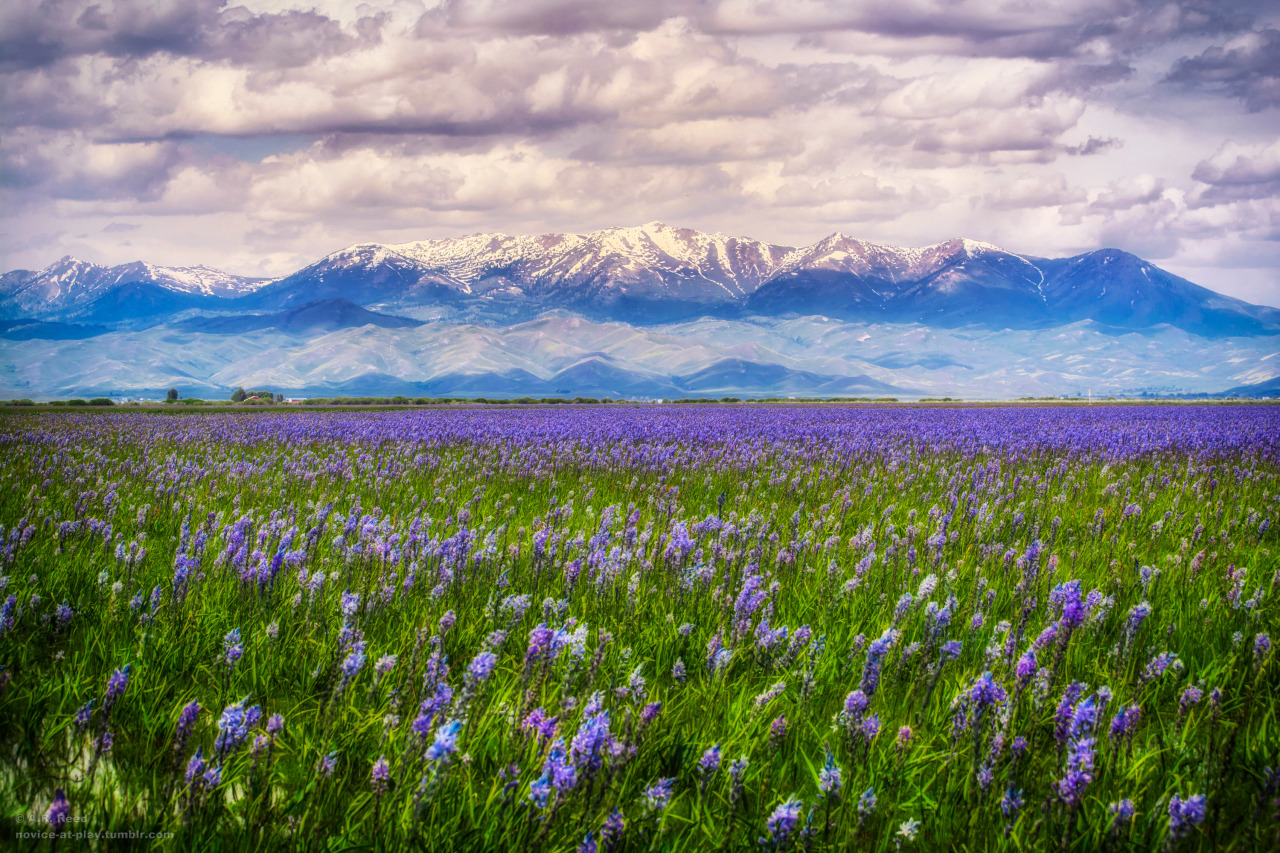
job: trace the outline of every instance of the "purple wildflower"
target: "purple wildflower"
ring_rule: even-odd
[[[426,759],[431,762],[447,762],[451,756],[457,752],[457,740],[462,724],[457,720],[452,720],[442,725],[436,733],[434,741],[427,749],[425,755]]]
[[[862,722],[860,730],[863,737],[869,744],[878,735],[881,729],[881,724],[878,715],[871,715]]]
[[[77,730],[83,731],[88,726],[92,719],[94,706],[94,700],[90,699],[77,710],[75,717],[75,723]]]
[[[777,807],[766,821],[766,828],[770,835],[770,840],[774,849],[778,850],[785,847],[798,826],[802,804],[799,800],[793,798],[788,800]]]
[[[390,767],[384,754],[374,762],[371,773],[371,785],[374,791],[375,795],[380,797],[385,791],[390,781]]]
[[[197,701],[192,701],[183,708],[178,721],[175,732],[175,751],[182,752],[185,748],[191,734],[191,730],[199,715],[201,708]]]
[[[1189,833],[1204,820],[1206,812],[1205,805],[1205,795],[1201,794],[1194,795],[1184,800],[1179,796],[1175,794],[1168,805],[1169,823],[1169,839],[1171,843],[1178,841]]]
[[[104,711],[109,711],[125,691],[128,683],[130,666],[126,665],[123,669],[118,669],[109,677],[103,704]]]
[[[674,779],[669,777],[659,778],[659,780],[644,790],[643,795],[649,808],[655,810],[665,809],[671,798]]]
[[[913,731],[909,725],[902,725],[899,730],[895,742],[895,750],[900,753],[909,747],[913,739]]]
[[[842,771],[835,761],[834,755],[828,750],[823,768],[819,773],[818,784],[819,790],[825,797],[833,799],[838,796],[842,787]]]
[[[1015,668],[1015,676],[1019,686],[1024,689],[1035,675],[1038,667],[1036,657],[1034,651],[1029,650],[1020,657]]]
[[[439,633],[443,635],[449,631],[456,622],[456,617],[453,610],[449,610],[440,617],[438,624]]]
[[[241,746],[247,738],[249,731],[258,721],[261,715],[261,709],[257,706],[245,707],[243,701],[226,706],[218,722],[219,733],[215,741],[215,750],[220,756],[233,752]]]
[[[63,789],[55,788],[54,798],[46,814],[46,821],[54,833],[60,831],[70,816],[70,805]]]
[[[202,749],[198,748],[196,752],[189,761],[186,769],[185,780],[188,785],[192,785],[197,780],[201,777],[204,772],[206,764],[203,754]]]
[[[719,743],[705,750],[699,761],[699,767],[700,773],[705,779],[717,772],[721,764],[722,758],[721,748]]]
[[[243,654],[243,646],[241,640],[241,632],[238,627],[225,635],[223,642],[224,648],[224,663],[230,668],[234,668]]]
[[[786,737],[788,726],[788,722],[785,715],[780,715],[770,724],[770,749],[775,752],[780,748]]]
[[[868,787],[858,798],[857,809],[860,824],[875,811],[877,803],[877,796],[873,787]]]
[[[613,853],[621,842],[625,829],[625,820],[620,810],[615,807],[604,822],[601,829],[601,840],[604,846],[604,853]]]
[[[1118,740],[1128,738],[1132,736],[1139,720],[1141,715],[1141,708],[1136,704],[1118,709],[1110,725],[1110,737]]]
[[[602,766],[611,737],[609,715],[607,711],[599,711],[587,717],[580,726],[570,745],[570,750],[574,763],[579,770],[585,771],[590,775],[595,773]]]
[[[1111,831],[1118,834],[1128,827],[1136,813],[1133,801],[1127,798],[1110,804],[1108,808],[1112,816]]]
[[[476,685],[483,683],[492,673],[497,663],[497,657],[494,653],[486,651],[476,655],[467,668],[466,677],[469,683]]]

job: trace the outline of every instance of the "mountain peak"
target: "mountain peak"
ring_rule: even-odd
[[[60,270],[72,267],[80,268],[97,266],[98,265],[79,259],[69,254],[64,256],[57,261],[47,267],[46,270]]]

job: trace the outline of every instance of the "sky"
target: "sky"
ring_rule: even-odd
[[[1254,302],[1280,306],[1280,4],[1270,0],[921,0],[603,0],[393,0],[383,3],[184,0],[5,0],[0,10],[0,270],[41,268],[68,254],[97,263],[205,264],[244,275],[281,276],[351,243],[421,240],[484,232],[579,232],[652,221],[803,246],[837,231],[884,244],[919,246],[963,235],[1027,255],[1064,256],[1109,246],[1133,252],[1204,286]]]

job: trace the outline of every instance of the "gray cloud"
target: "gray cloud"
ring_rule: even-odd
[[[159,53],[278,67],[288,67],[378,43],[382,19],[376,15],[360,18],[350,32],[326,16],[309,10],[255,15],[243,7],[225,8],[225,0],[116,0],[104,3],[87,0],[9,0],[0,16],[0,69],[17,70],[44,67],[65,59],[95,54],[136,61]]]
[[[1223,45],[1210,47],[1196,57],[1185,57],[1177,61],[1166,78],[1166,82],[1191,87],[1220,90],[1242,100],[1252,112],[1280,105],[1280,30],[1269,28],[1245,32]]]
[[[1201,184],[1192,201],[1198,206],[1211,206],[1231,202],[1257,199],[1280,200],[1280,138],[1274,143],[1259,150],[1245,150],[1235,145],[1227,145],[1215,155],[1197,164],[1192,177]]]

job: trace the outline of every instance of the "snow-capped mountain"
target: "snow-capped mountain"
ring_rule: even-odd
[[[178,308],[204,301],[235,298],[252,292],[266,281],[233,275],[206,266],[178,267],[157,266],[141,261],[110,267],[106,267],[67,256],[40,271],[16,271],[6,274],[0,282],[0,311],[5,315],[38,318],[112,320],[121,312],[130,317],[139,316],[137,309],[147,306]]]
[[[789,249],[759,241],[698,232],[653,222],[633,228],[612,228],[586,234],[556,234],[537,236],[482,234],[459,238],[396,244],[358,244],[336,252],[298,272],[263,287],[249,303],[265,307],[286,307],[317,298],[345,297],[386,307],[416,307],[438,303],[464,304],[478,299],[505,304],[520,303],[537,310],[561,307],[605,311],[623,319],[629,308],[643,321],[655,313],[695,313],[693,307],[739,304],[775,271]]]
[[[766,242],[673,227],[654,221],[638,227],[611,228],[586,234],[555,234],[536,237],[515,237],[503,234],[473,236],[455,240],[428,241],[394,245],[392,249],[464,284],[469,293],[476,285],[502,286],[503,281],[530,292],[575,292],[583,289],[627,295],[662,296],[679,300],[736,301],[748,295],[773,273],[789,250]]]
[[[1207,336],[1269,334],[1280,330],[1280,312],[1226,297],[1172,275],[1132,255],[1108,249],[1061,260],[1022,256],[976,240],[957,239],[915,249],[879,245],[836,233],[809,246],[796,248],[654,223],[585,233],[524,236],[493,234],[395,244],[362,243],[337,251],[287,276],[267,282],[237,277],[201,267],[174,269],[138,263],[108,268],[66,258],[37,273],[18,271],[0,277],[0,320],[32,319],[136,328],[203,313],[226,315],[269,314],[340,298],[382,314],[498,326],[527,322],[548,311],[565,310],[598,321],[650,325],[710,316],[719,318],[825,316],[856,322],[913,322],[933,327],[1048,328],[1087,319],[1120,329],[1142,329],[1164,324]]]

